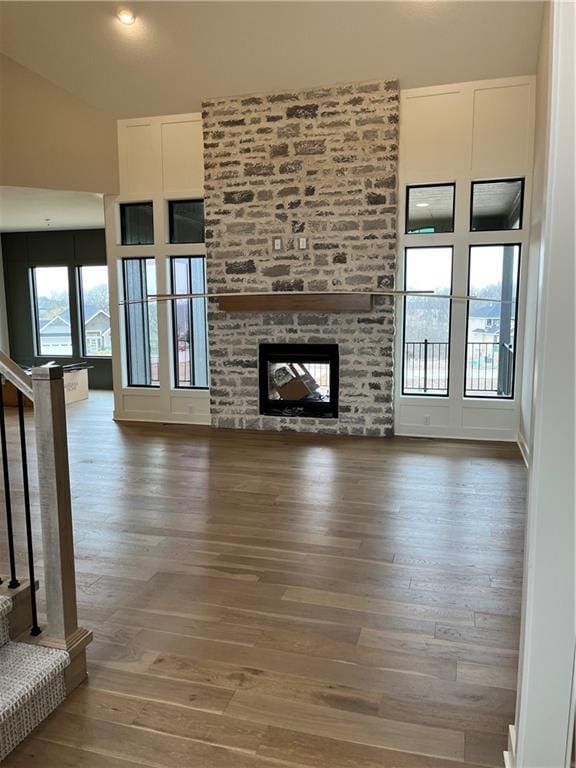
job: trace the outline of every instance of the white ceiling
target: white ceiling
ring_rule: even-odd
[[[16,2],[0,2],[1,23],[0,48],[5,54],[91,104],[121,117],[197,111],[203,98],[261,91],[270,91],[356,80],[399,77],[402,88],[535,73],[543,3],[530,1],[431,0],[322,2],[243,2],[123,2],[138,14],[134,26],[122,26],[114,16],[119,4],[112,2]]]
[[[104,227],[104,213],[102,196],[94,193],[61,191],[3,186],[0,190],[0,232],[41,230],[48,229],[79,229]]]

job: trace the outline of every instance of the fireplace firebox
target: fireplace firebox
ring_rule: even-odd
[[[297,417],[338,418],[339,361],[338,344],[261,344],[259,348],[259,379],[260,413],[266,415]]]

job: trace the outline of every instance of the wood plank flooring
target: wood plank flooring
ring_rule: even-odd
[[[90,399],[68,409],[80,619],[96,636],[89,650],[90,678],[5,761],[6,768],[133,768],[138,765],[159,768],[469,768],[501,765],[508,724],[514,721],[526,475],[517,447],[509,444],[250,433],[156,425],[117,425],[111,421],[111,396],[93,392]],[[18,520],[18,546],[23,549],[23,529]]]

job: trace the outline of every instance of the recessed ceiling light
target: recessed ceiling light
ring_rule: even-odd
[[[127,8],[120,8],[117,12],[117,17],[121,23],[127,25],[132,25],[135,21],[135,14]]]
[[[416,203],[416,207],[424,208],[425,207],[429,207],[429,203],[423,202],[419,203]]]

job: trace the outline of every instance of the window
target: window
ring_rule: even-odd
[[[169,201],[168,206],[170,243],[178,244],[183,243],[204,243],[204,205],[203,200],[181,200],[179,201]]]
[[[422,234],[449,233],[454,231],[454,206],[455,184],[436,184],[411,186],[407,188],[406,211],[406,234]]]
[[[512,179],[508,180],[472,182],[471,220],[470,225],[471,231],[489,231],[521,229],[522,225],[523,198],[524,194],[524,179]]]
[[[403,371],[402,394],[447,396],[449,387],[449,362],[450,340],[451,299],[412,295],[405,297],[404,318]],[[425,247],[421,248],[406,248],[405,253],[405,289],[412,291],[433,291],[438,294],[449,295],[452,289],[452,266],[453,252],[451,247]]]
[[[450,334],[451,300],[426,296],[406,296],[404,303],[404,342],[402,376],[402,395],[448,395],[448,374],[450,355]],[[404,260],[404,283],[406,291],[431,291],[445,295],[452,292],[452,247],[406,248]]]
[[[108,284],[108,274],[106,266],[81,266],[79,270],[79,278],[81,317],[83,336],[83,352],[85,356],[111,356],[111,338]]]
[[[509,245],[483,245],[470,247],[468,292],[470,296],[481,297],[483,301],[468,301],[465,397],[513,398],[515,358],[515,341],[520,245]]]
[[[208,353],[206,307],[206,298],[173,300],[173,351],[175,366],[175,386],[180,387],[208,388]],[[176,257],[171,259],[172,271],[172,291],[176,294],[206,293],[205,257]]]
[[[128,386],[159,386],[158,363],[158,328],[156,303],[144,301],[149,296],[156,293],[156,271],[154,258],[129,258],[123,260],[123,275],[125,307],[127,364]]]
[[[67,267],[33,267],[31,271],[31,277],[36,330],[36,355],[57,358],[71,356],[73,352],[70,306],[69,277]]]
[[[140,202],[138,203],[125,203],[120,205],[121,245],[148,245],[154,243],[153,206],[152,202]]]

